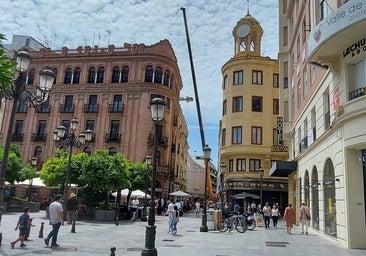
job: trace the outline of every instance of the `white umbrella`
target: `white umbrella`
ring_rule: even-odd
[[[176,192],[169,193],[169,195],[174,196],[187,197],[191,197],[191,195],[182,191],[174,191]]]
[[[140,190],[134,190],[136,191],[132,191],[131,195],[132,197],[137,196],[139,198],[145,198],[145,192],[144,192]],[[128,189],[124,189],[122,190],[121,191],[121,196],[123,197],[127,197],[129,191]],[[114,192],[113,191],[112,196],[117,197],[117,192]],[[150,198],[152,197],[148,194],[146,194],[146,198]]]

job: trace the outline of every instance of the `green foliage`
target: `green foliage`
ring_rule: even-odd
[[[37,170],[31,166],[30,165],[26,165],[20,170],[19,175],[19,181],[31,180],[32,179],[37,177]]]
[[[21,157],[19,146],[12,144],[11,144],[9,149],[9,153],[7,166],[6,171],[5,180],[12,184],[16,181],[21,181],[21,179],[19,175],[19,173],[23,167],[23,163]],[[0,161],[2,160],[4,151],[4,147],[2,145],[0,148]]]
[[[0,95],[4,95],[8,88],[10,88],[13,78],[14,74],[13,73],[13,69],[15,68],[16,64],[12,62],[12,59],[5,54],[5,51],[2,42],[2,40],[6,40],[5,36],[2,34],[0,34]]]

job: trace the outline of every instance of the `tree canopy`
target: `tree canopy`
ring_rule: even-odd
[[[7,40],[3,34],[0,34],[0,94],[4,96],[9,87],[10,88],[14,75],[13,70],[16,65],[12,60],[11,57],[7,56],[4,48],[2,42],[3,40]]]
[[[20,176],[19,173],[23,167],[23,163],[21,157],[19,146],[15,145],[16,144],[11,144],[10,146],[8,160],[5,177],[5,180],[13,184],[16,181],[23,181]],[[0,158],[1,156],[0,163],[2,160],[4,151],[4,147],[2,145],[0,148]]]

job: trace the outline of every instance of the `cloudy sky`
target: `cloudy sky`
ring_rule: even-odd
[[[183,13],[180,8],[185,6],[200,104],[204,127],[205,141],[212,149],[213,164],[217,165],[218,145],[218,126],[221,115],[222,92],[221,87],[221,67],[234,55],[234,45],[232,30],[238,21],[246,15],[249,6],[249,13],[259,21],[264,31],[262,39],[262,55],[276,59],[278,50],[278,0],[259,0],[253,1],[241,0],[91,0],[4,0],[0,9],[0,33],[5,34],[10,44],[13,35],[29,35],[53,49],[57,50],[65,46],[71,49],[81,46],[94,45],[105,47],[110,43],[120,48],[125,42],[132,43],[143,43],[147,45],[152,45],[164,39],[168,39],[172,45],[178,60],[184,86],[180,96],[194,96],[194,91],[184,23]],[[189,130],[190,155],[202,155],[202,150],[198,118],[195,102],[188,103],[181,102]]]

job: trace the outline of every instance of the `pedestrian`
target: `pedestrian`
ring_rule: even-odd
[[[168,209],[167,207],[168,219],[168,227],[169,225],[168,233],[173,232],[171,228],[172,220],[173,220],[173,216],[175,212],[175,206],[178,210],[178,206],[177,206],[173,203],[173,199],[171,197],[169,200]]]
[[[14,249],[15,244],[19,241],[21,242],[20,247],[25,247],[26,245],[25,243],[24,245],[25,236],[27,231],[31,226],[35,226],[35,225],[31,223],[31,220],[29,215],[29,211],[30,211],[29,207],[25,207],[23,210],[23,212],[20,216],[16,225],[15,230],[15,231],[19,229],[19,234],[18,238],[14,241],[9,244],[11,244],[11,248]]]
[[[240,207],[238,203],[236,201],[234,205],[234,210],[235,214],[239,214]]]
[[[272,214],[271,213],[271,207],[269,206],[269,202],[266,202],[264,207],[263,208],[262,213],[263,211],[265,225],[265,229],[269,229],[270,227],[270,219]]]
[[[67,223],[70,224],[72,223],[73,219],[74,216],[76,211],[77,211],[79,206],[79,202],[76,198],[76,194],[75,193],[71,193],[68,199],[66,204],[67,216]]]
[[[64,225],[64,221],[63,219],[64,215],[64,211],[61,202],[62,198],[63,197],[59,194],[55,196],[54,200],[55,201],[51,203],[49,207],[50,223],[52,225],[52,229],[51,231],[45,239],[45,243],[48,247],[50,239],[52,238],[51,246],[54,247],[60,246],[57,243],[57,238],[59,230],[62,224],[63,225]]]
[[[177,206],[175,204],[174,207],[174,211],[172,213],[172,217],[170,225],[171,225],[171,230],[173,235],[176,235],[177,233],[177,224],[179,221],[179,211]]]
[[[197,200],[195,204],[195,209],[196,217],[199,217],[200,211],[200,206],[201,208],[200,204],[201,203]]]
[[[278,217],[279,219],[280,214],[279,210],[276,205],[275,203],[272,208],[271,215],[272,215],[273,227],[275,229],[277,229]]]
[[[223,209],[223,214],[224,218],[229,218],[230,210],[230,205],[227,203],[225,203],[224,210]]]
[[[139,201],[136,195],[131,201],[130,206],[131,216],[132,214],[131,220],[134,221],[136,220],[137,216],[137,212],[139,204]]]
[[[295,221],[295,212],[293,208],[292,207],[292,203],[289,203],[287,207],[285,208],[284,217],[285,221],[286,219],[287,233],[291,235],[291,231],[294,223]]]
[[[308,207],[305,202],[302,202],[302,206],[300,208],[300,221],[302,229],[302,234],[304,234],[304,225],[305,227],[305,234],[308,235],[308,231],[309,223],[311,218],[310,215],[310,211]]]
[[[256,211],[256,207],[257,207],[254,201],[252,201],[251,206],[251,211],[252,211],[251,213],[253,216]]]

